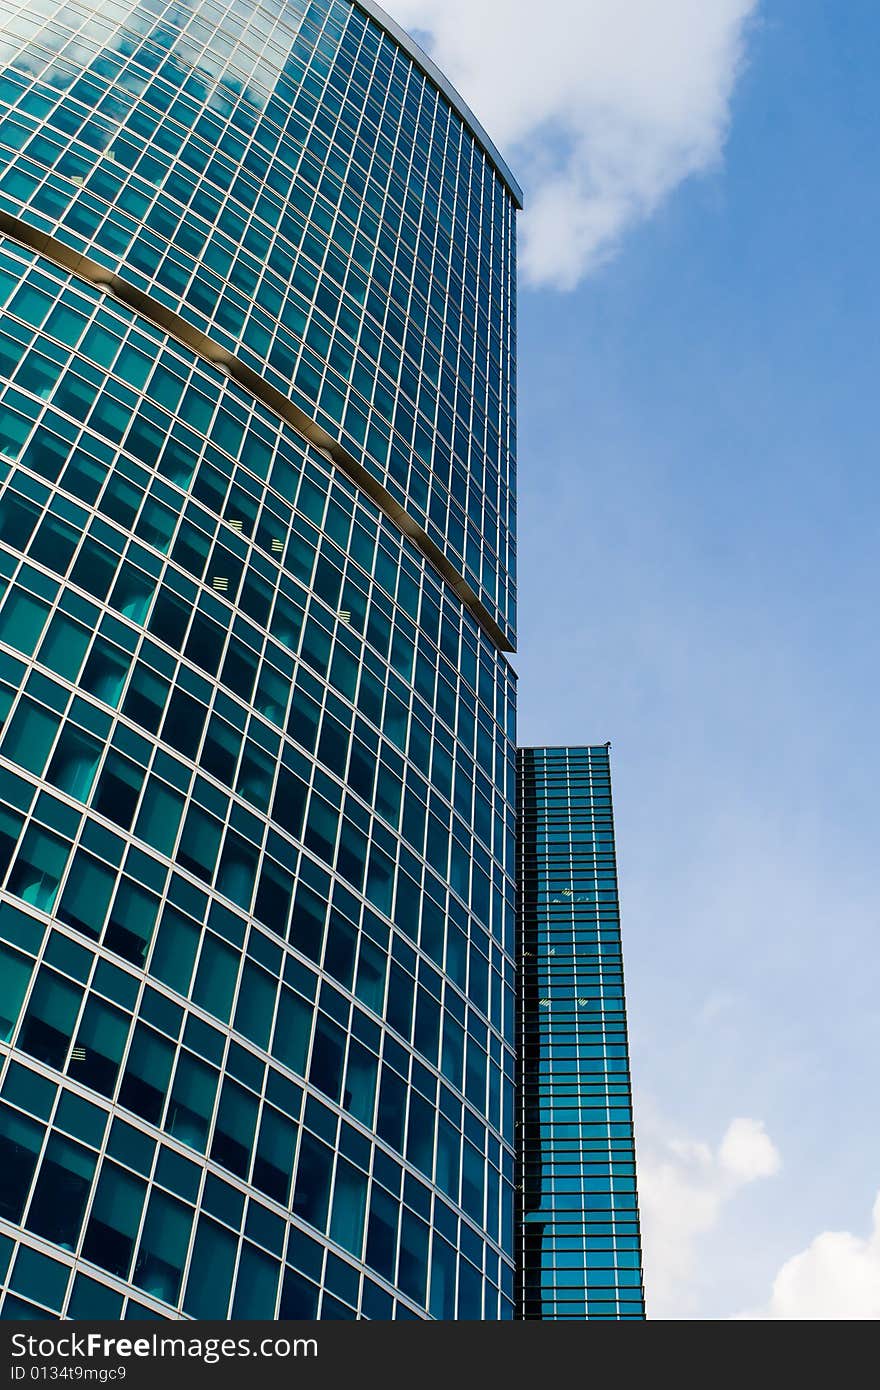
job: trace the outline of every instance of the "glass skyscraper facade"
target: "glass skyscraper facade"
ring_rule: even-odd
[[[0,0],[0,1255],[1,1317],[500,1318],[513,1317],[515,686],[506,658],[514,638],[514,219],[519,190],[486,136],[425,57],[371,4],[316,0]]]
[[[635,1170],[635,1159],[608,746],[518,749],[519,845],[518,949],[520,958],[518,1014],[519,1088],[517,1187],[517,1317],[527,1319],[641,1319],[645,1317]]]

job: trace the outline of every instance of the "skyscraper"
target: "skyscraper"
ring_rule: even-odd
[[[514,216],[520,193],[495,149],[438,71],[375,5],[357,0],[2,0],[0,7],[0,966],[0,1317],[512,1317],[515,685],[506,660],[514,635]]]
[[[517,1158],[517,1316],[526,1319],[641,1319],[644,1315],[632,1115],[608,746],[572,748],[522,748],[518,750],[519,842],[518,846],[520,983],[518,1004],[519,1098]]]

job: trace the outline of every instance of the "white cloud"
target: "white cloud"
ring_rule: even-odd
[[[765,1309],[740,1315],[745,1318],[761,1318],[775,1320],[880,1320],[880,1193],[873,1207],[871,1232],[866,1239],[847,1232],[827,1231],[816,1237],[807,1249],[794,1256],[782,1266],[773,1283],[771,1298]]]
[[[569,289],[609,256],[628,227],[650,214],[685,178],[712,167],[720,158],[729,119],[730,98],[743,60],[745,29],[760,0],[551,0],[537,9],[532,0],[385,0],[394,18],[423,41],[516,170],[526,192],[520,263],[527,282]]]
[[[732,1119],[716,1149],[704,1142],[668,1136],[648,1105],[636,1108],[640,1121],[637,1131],[637,1168],[649,1317],[690,1317],[692,1310],[690,1283],[696,1266],[701,1239],[717,1225],[724,1208],[748,1183],[777,1174],[781,1166],[780,1155],[760,1122],[749,1118]]]
[[[781,1165],[779,1154],[760,1122],[745,1118],[732,1120],[725,1134],[718,1152],[718,1163],[721,1173],[739,1183],[747,1183],[763,1177],[770,1177],[777,1173]]]

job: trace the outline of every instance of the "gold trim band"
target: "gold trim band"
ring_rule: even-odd
[[[239,359],[179,315],[104,266],[7,212],[0,211],[0,231],[119,300],[215,366],[223,368],[231,378],[276,414],[339,467],[414,544],[432,564],[501,653],[515,650],[494,618],[425,530],[398,504],[390,493],[335,439],[277,389]]]

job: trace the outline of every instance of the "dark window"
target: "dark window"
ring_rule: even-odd
[[[89,997],[77,1034],[68,1069],[68,1076],[108,1096],[112,1096],[131,1022],[130,1016],[97,998]]]
[[[109,1160],[105,1160],[97,1188],[83,1244],[82,1253],[84,1257],[122,1279],[128,1276],[147,1185]]]
[[[264,1104],[251,1181],[259,1190],[285,1205],[289,1199],[296,1144],[297,1126],[288,1118],[272,1107]]]
[[[93,808],[124,829],[130,831],[144,775],[144,771],[112,750],[108,755],[93,802]]]
[[[119,1104],[154,1124],[159,1124],[166,1097],[175,1048],[162,1036],[142,1023],[137,1023],[119,1093]]]
[[[317,1018],[309,1077],[310,1082],[322,1092],[336,1102],[340,1099],[344,1061],[346,1036],[342,1029],[320,1014]]]
[[[0,1215],[15,1224],[20,1221],[26,1197],[33,1175],[44,1132],[42,1127],[0,1102],[0,1170],[2,1177],[0,1184]]]
[[[30,1055],[57,1069],[62,1068],[72,1041],[72,1031],[80,1005],[83,991],[44,965],[39,971],[21,1029],[18,1045]]]
[[[333,1153],[329,1147],[305,1132],[302,1137],[292,1212],[323,1232],[326,1226]]]
[[[96,1155],[90,1150],[68,1139],[53,1133],[50,1138],[28,1215],[27,1229],[66,1249],[75,1250],[96,1164]]]

